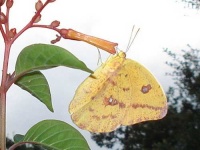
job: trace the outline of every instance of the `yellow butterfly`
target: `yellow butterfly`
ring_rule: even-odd
[[[70,104],[69,109],[73,122],[82,129],[97,133],[104,132],[110,132],[122,125],[130,125],[145,121],[152,120],[157,120],[162,118],[166,115],[167,111],[167,100],[162,88],[158,82],[152,74],[143,66],[139,63],[133,60],[126,58],[126,54],[121,51],[118,54],[110,56],[107,61],[103,64],[90,76],[79,86],[77,90],[73,99]]]

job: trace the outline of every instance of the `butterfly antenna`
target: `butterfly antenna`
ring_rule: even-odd
[[[133,25],[132,29],[130,37],[129,35],[129,40],[127,46],[126,51],[127,53],[127,51],[130,47],[131,40],[133,33],[135,25]]]
[[[127,45],[126,52],[129,50],[134,41],[140,29],[140,27],[135,34],[133,38],[133,39],[132,39],[132,35],[133,35],[134,28],[135,26],[134,25],[131,32],[131,35],[129,39],[128,45]],[[131,40],[132,39],[132,40]]]

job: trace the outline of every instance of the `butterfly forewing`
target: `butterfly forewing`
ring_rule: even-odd
[[[79,86],[73,99],[71,102],[69,107],[69,111],[72,115],[72,119],[77,125],[83,129],[85,129],[94,132],[108,132],[115,129],[119,124],[119,115],[123,115],[114,106],[116,102],[116,100],[112,97],[114,91],[118,90],[117,87],[113,88],[114,80],[117,80],[113,78],[117,78],[116,73],[122,65],[125,58],[116,56],[113,56],[107,60],[105,64],[103,64],[90,76]]]

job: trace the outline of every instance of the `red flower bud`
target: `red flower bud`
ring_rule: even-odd
[[[16,28],[11,28],[13,29],[10,29],[8,36],[11,38],[13,38],[16,34]]]
[[[2,6],[5,2],[5,0],[0,0],[0,6]]]
[[[11,8],[13,5],[13,0],[7,0],[6,2],[6,6],[7,8]]]
[[[61,36],[66,39],[76,40],[79,41],[83,41],[95,46],[108,52],[112,54],[115,54],[116,52],[116,46],[119,44],[115,43],[102,39],[92,36],[81,33],[71,29],[61,29],[60,32]]]
[[[42,4],[41,0],[38,0],[38,1],[35,5],[36,12],[37,10],[38,12],[39,8],[40,10],[43,5],[43,2]]]
[[[56,20],[54,21],[49,25],[52,27],[58,27],[60,24],[60,22]]]
[[[36,19],[35,19],[34,23],[38,23],[41,19],[41,15],[40,13]]]
[[[0,17],[0,23],[3,24],[7,23],[8,19],[7,21],[7,18],[3,12],[1,12]]]

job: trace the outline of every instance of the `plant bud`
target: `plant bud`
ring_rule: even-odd
[[[5,2],[5,0],[0,0],[0,6],[2,6]]]
[[[60,24],[60,22],[56,20],[54,21],[49,25],[52,27],[58,27]]]
[[[7,0],[6,2],[6,6],[7,8],[11,8],[13,5],[13,0]]]
[[[1,12],[0,17],[0,23],[3,24],[7,23],[8,19],[7,21],[7,18],[3,12]]]
[[[41,0],[38,0],[38,1],[35,5],[36,12],[37,10],[38,12],[39,8],[40,10],[43,5],[43,2],[42,4]]]
[[[38,23],[41,19],[41,14],[39,14],[35,21],[34,22],[34,23]]]
[[[9,35],[7,35],[11,38],[13,38],[16,34],[16,28],[12,28],[11,30],[10,28]]]

